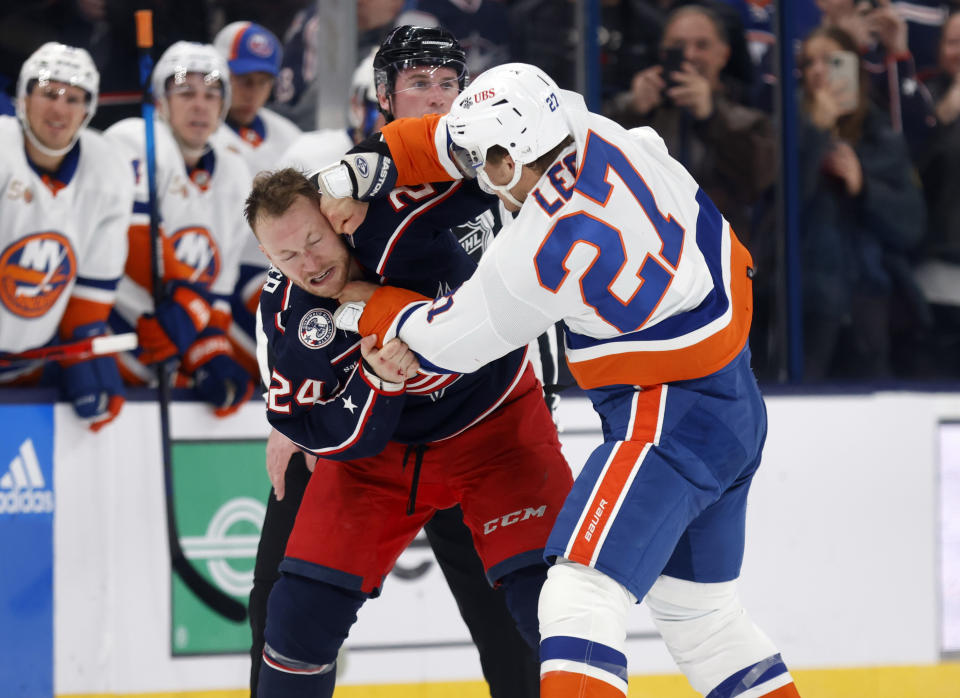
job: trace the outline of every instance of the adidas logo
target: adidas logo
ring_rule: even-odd
[[[49,513],[54,511],[54,501],[52,489],[47,488],[32,440],[28,437],[20,446],[18,455],[10,462],[8,472],[0,478],[0,514],[39,513]]]

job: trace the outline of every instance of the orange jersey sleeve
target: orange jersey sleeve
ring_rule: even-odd
[[[409,290],[390,286],[385,286],[377,289],[368,301],[359,321],[359,331],[362,336],[377,335],[377,346],[382,347],[384,343],[384,338],[397,315],[408,305],[420,301],[428,301],[432,299]]]
[[[385,125],[381,131],[388,146],[398,173],[396,186],[418,185],[433,182],[450,181],[454,179],[441,163],[436,151],[435,138],[441,115],[431,114],[418,118],[402,118]]]

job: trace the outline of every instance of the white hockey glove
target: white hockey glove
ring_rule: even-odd
[[[353,301],[340,305],[334,313],[333,318],[335,326],[339,329],[350,332],[359,333],[359,321],[364,310],[365,306],[364,302]]]
[[[386,155],[375,152],[362,152],[345,156],[340,162],[321,169],[313,173],[308,177],[323,195],[335,198],[351,198],[362,201],[367,201],[386,194],[394,188],[397,177],[397,171],[391,158]]]

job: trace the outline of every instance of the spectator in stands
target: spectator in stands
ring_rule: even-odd
[[[408,2],[404,10],[396,19],[396,26],[409,25],[431,27],[442,26],[461,38],[460,43],[467,55],[467,69],[473,78],[492,66],[510,61],[510,22],[506,3],[498,0],[477,0],[467,3],[457,0],[413,0]]]
[[[678,8],[668,18],[661,44],[661,60],[669,49],[682,49],[683,64],[669,76],[662,65],[653,66],[635,75],[630,93],[624,93],[610,105],[606,115],[628,127],[652,125],[664,139],[671,154],[686,166],[737,231],[739,237],[751,248],[750,205],[774,182],[776,174],[775,143],[769,118],[760,111],[745,106],[732,99],[721,74],[730,56],[730,46],[723,23],[713,11],[705,7],[691,5]]]
[[[876,0],[872,3],[861,0],[815,0],[823,13],[821,26],[838,28],[850,35],[863,59],[863,66],[869,78],[869,96],[888,113],[889,122],[894,130],[903,133],[914,157],[920,152],[935,123],[930,95],[918,80],[914,58],[908,45],[908,25],[904,18],[889,0]]]
[[[744,86],[752,80],[752,68],[739,11],[727,0],[606,0],[600,4],[600,27],[598,32],[599,64],[602,99],[606,101],[622,91],[628,91],[636,73],[660,62],[660,43],[666,21],[671,12],[682,6],[694,4],[708,7],[722,19],[730,42],[731,55],[723,71],[725,78]],[[529,0],[512,3],[510,8],[511,44],[511,60],[535,64],[545,70],[564,89],[577,89],[577,57],[582,51],[583,36],[577,30],[577,3],[546,0]]]
[[[934,100],[938,124],[919,165],[929,211],[928,233],[922,249],[923,259],[917,270],[918,279],[935,316],[935,324],[926,358],[932,369],[926,373],[944,377],[960,378],[960,195],[960,65],[960,12],[954,12],[945,23],[940,43],[939,72],[927,83]]]
[[[838,378],[881,378],[890,374],[890,310],[893,291],[905,297],[917,293],[905,263],[905,255],[920,239],[925,214],[921,193],[915,181],[906,145],[901,135],[892,131],[886,116],[867,96],[866,76],[860,63],[858,84],[842,84],[830,78],[829,63],[839,51],[858,56],[855,40],[836,26],[816,28],[805,40],[801,48],[802,98],[799,130],[803,299],[804,367],[807,380]]]
[[[284,57],[275,92],[273,108],[296,123],[304,132],[317,129],[317,101],[318,89],[315,82],[321,68],[320,57],[324,54],[317,45],[317,23],[321,21],[319,3],[313,3],[296,15],[283,40]],[[403,8],[403,0],[357,0],[357,56],[363,56],[376,47],[391,29],[397,16]]]
[[[757,270],[754,282],[758,306],[755,310],[753,344],[757,353],[757,365],[763,373],[771,360],[767,355],[770,311],[766,304],[774,278],[774,249],[770,218],[758,215],[756,204],[770,191],[777,175],[777,150],[770,118],[764,112],[737,102],[738,87],[722,75],[730,56],[730,44],[725,25],[717,14],[705,6],[686,5],[678,8],[668,17],[661,44],[660,56],[665,61],[670,49],[681,49],[683,60],[679,69],[667,74],[663,65],[656,65],[640,72],[634,77],[631,90],[618,96],[608,107],[605,114],[627,127],[653,126],[665,141],[670,154],[686,166],[730,223],[752,254]]]

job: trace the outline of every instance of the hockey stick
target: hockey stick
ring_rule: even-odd
[[[68,359],[83,359],[91,357],[111,354],[135,349],[138,345],[136,333],[131,332],[115,335],[102,335],[75,341],[32,349],[17,353],[0,352],[0,368],[23,362],[40,360],[49,361]]]
[[[169,551],[172,568],[195,596],[215,612],[232,621],[241,622],[247,617],[246,607],[206,580],[189,562],[181,546],[175,515],[169,414],[170,398],[170,381],[166,364],[161,361],[156,364],[161,433],[161,445],[165,492],[165,512]],[[139,10],[135,12],[141,83],[143,88],[142,115],[145,126],[146,171],[147,177],[150,239],[151,243],[151,275],[153,300],[156,308],[164,300],[162,241],[160,237],[157,205],[154,118],[154,104],[151,86],[153,31],[151,10]]]

